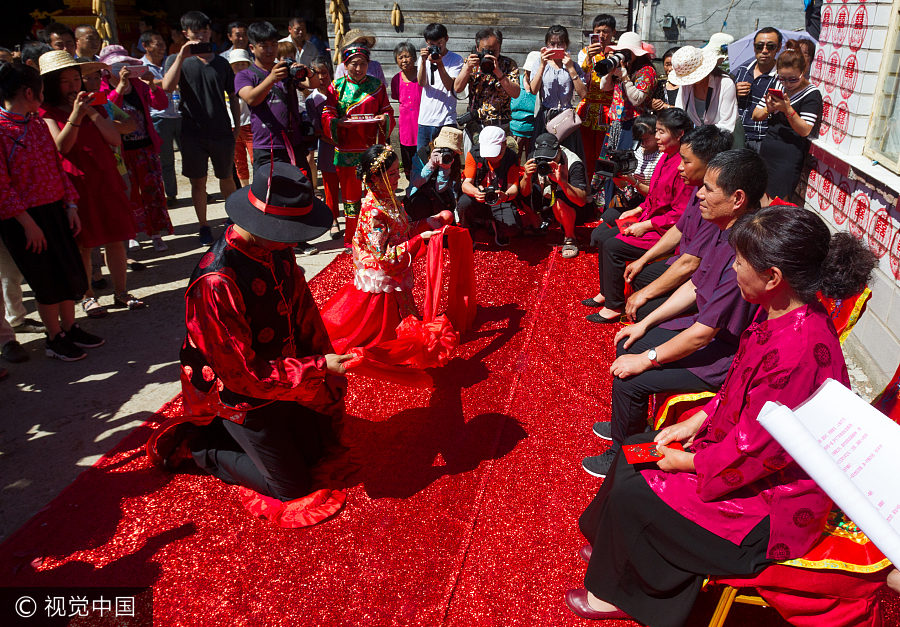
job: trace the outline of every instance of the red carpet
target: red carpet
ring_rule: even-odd
[[[596,255],[564,260],[537,240],[525,240],[508,250],[476,253],[480,309],[474,330],[464,339],[454,360],[436,374],[436,390],[413,390],[357,378],[351,378],[347,430],[361,464],[343,511],[332,519],[309,529],[286,530],[250,517],[239,504],[237,489],[207,477],[167,474],[150,467],[142,448],[150,427],[136,430],[0,547],[0,585],[153,585],[156,625],[581,625],[563,604],[564,590],[581,585],[584,567],[575,553],[583,543],[575,522],[600,483],[580,470],[581,459],[606,447],[589,429],[596,418],[608,416],[612,327],[586,323],[579,300],[596,287]],[[311,282],[320,304],[350,277],[349,259],[342,255]],[[736,608],[727,625],[783,624],[771,609]],[[715,599],[704,593],[691,624],[707,624]],[[895,606],[887,623],[897,625]],[[171,403],[161,413],[177,410]]]

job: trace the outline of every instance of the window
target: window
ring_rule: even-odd
[[[895,172],[900,173],[900,98],[897,93],[900,89],[900,27],[900,3],[895,2],[883,54],[882,65],[876,90],[872,117],[864,154]]]

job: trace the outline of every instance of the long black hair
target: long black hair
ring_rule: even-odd
[[[0,101],[12,101],[23,88],[31,88],[37,98],[40,96],[43,87],[41,77],[37,69],[27,65],[15,63],[0,63]]]
[[[366,150],[361,157],[356,170],[357,178],[366,183],[370,181],[372,176],[387,171],[390,167],[397,159],[397,154],[391,151],[377,170],[372,173],[372,167],[376,160],[380,158],[385,150],[386,146],[381,144],[375,144]]]
[[[863,242],[848,233],[832,234],[823,220],[813,212],[803,208],[788,205],[766,207],[752,214],[745,214],[738,219],[729,235],[729,243],[758,273],[773,267],[779,268],[785,280],[804,302],[814,302],[818,291],[828,298],[846,298],[858,293],[864,289],[877,262],[875,255]]]
[[[667,128],[671,133],[676,134],[679,130],[682,136],[693,128],[694,124],[688,115],[683,109],[675,107],[671,107],[661,111],[657,117],[657,122]]]
[[[60,106],[64,104],[61,88],[61,74],[67,70],[74,69],[80,73],[80,68],[76,65],[49,72],[49,73],[42,75],[44,91],[44,99],[47,104],[54,106]]]

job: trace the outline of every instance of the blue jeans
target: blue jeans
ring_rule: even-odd
[[[160,155],[165,192],[168,198],[175,198],[177,194],[174,148],[174,142],[178,143],[179,152],[181,149],[180,137],[181,133],[181,118],[153,118],[154,128],[161,138]]]

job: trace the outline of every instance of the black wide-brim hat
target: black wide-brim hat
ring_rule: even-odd
[[[252,185],[242,188],[229,196],[225,204],[226,213],[233,222],[254,235],[273,242],[290,243],[313,240],[324,234],[332,225],[334,218],[326,204],[316,197],[311,183],[298,167],[276,161],[273,166],[264,165],[255,173]]]

